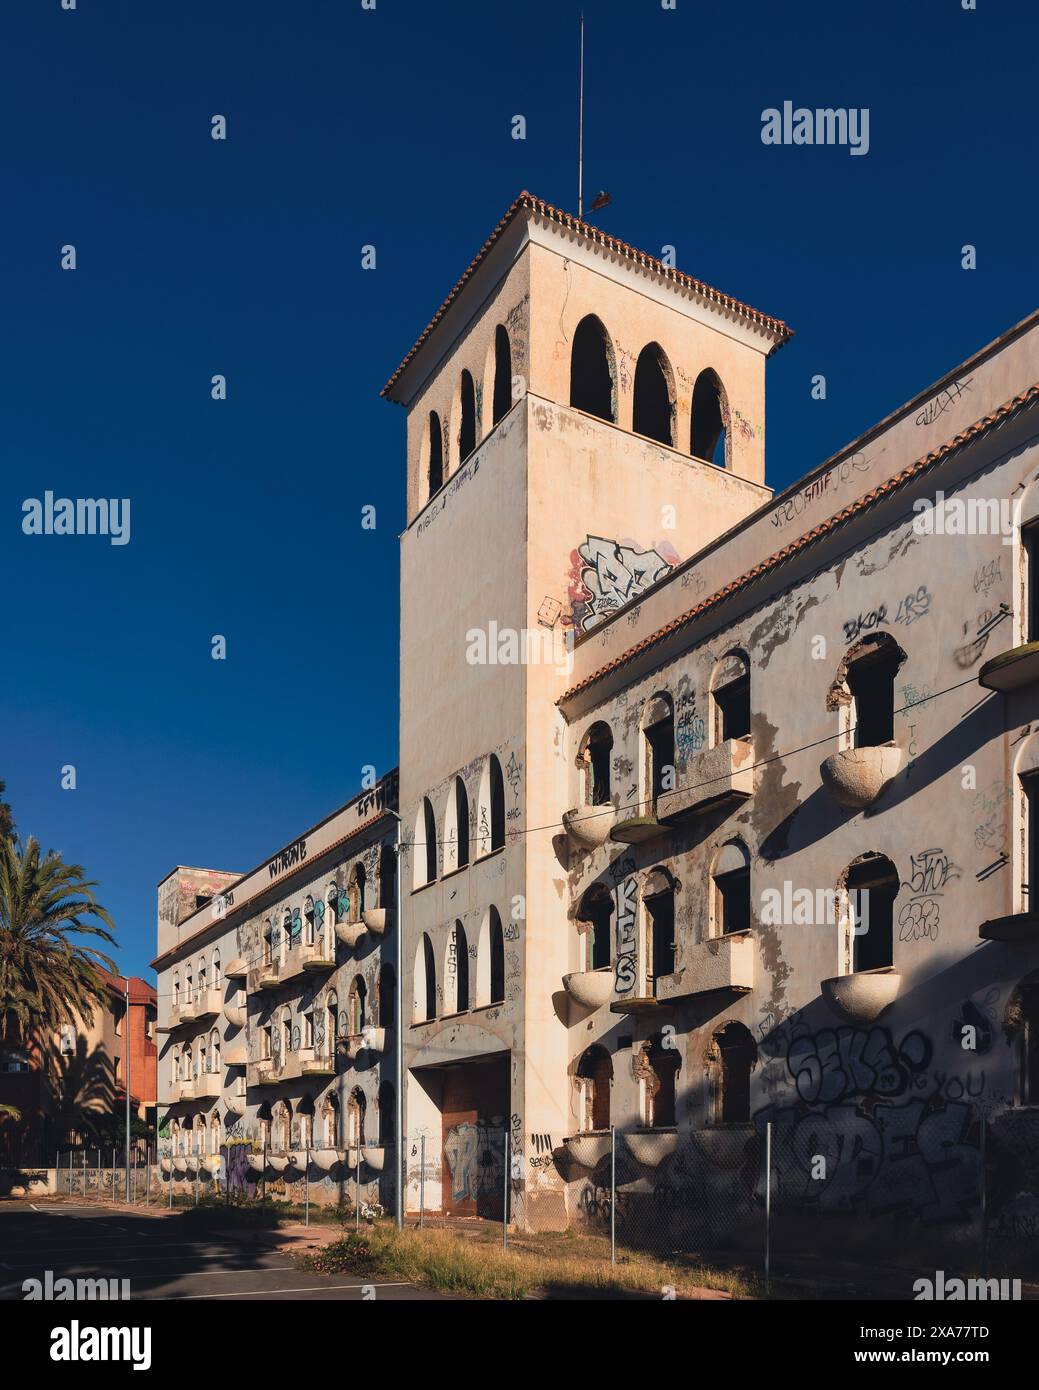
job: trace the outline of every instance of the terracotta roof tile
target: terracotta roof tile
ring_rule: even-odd
[[[664,264],[658,259],[523,190],[513,202],[434,315],[425,329],[381,391],[381,396],[387,396],[514,217],[522,210],[528,210],[561,226],[573,230],[631,261],[664,277],[680,287],[691,290],[706,300],[734,312],[746,320],[757,324],[780,336],[772,352],[793,336],[793,331],[781,320],[765,314],[687,274]]]

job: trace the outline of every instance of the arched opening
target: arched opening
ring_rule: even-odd
[[[417,953],[415,980],[415,1021],[433,1021],[436,1016],[436,970],[434,950],[428,934],[423,934]]]
[[[604,326],[596,316],[590,315],[582,319],[575,331],[572,348],[570,406],[613,423],[616,421],[615,394],[615,378],[612,362],[612,350]]]
[[[468,941],[464,927],[460,920],[456,920],[448,940],[446,978],[446,1011],[450,1013],[460,1013],[468,1010],[470,1006]]]
[[[578,909],[578,920],[584,927],[584,951],[585,969],[590,970],[604,969],[612,963],[612,919],[614,911],[614,897],[605,884],[596,882],[588,888],[582,896]]]
[[[580,1057],[576,1073],[579,1087],[579,1123],[581,1132],[609,1131],[611,1123],[611,1091],[613,1079],[612,1057],[602,1045],[592,1044]]]
[[[506,980],[504,934],[500,917],[496,907],[490,906],[489,915],[490,969],[489,973],[490,1003],[500,1003],[505,1001]]]
[[[893,966],[893,909],[900,885],[898,871],[888,858],[878,853],[868,852],[855,860],[844,875],[843,886],[848,896],[848,921],[852,936],[851,968],[854,973]]]
[[[757,1061],[757,1048],[752,1035],[744,1025],[736,1022],[729,1022],[714,1032],[707,1049],[705,1057],[707,1080],[709,1122],[713,1124],[749,1123],[751,1116],[751,1073]]]
[[[417,889],[436,880],[437,871],[437,831],[435,815],[430,798],[424,797],[416,815],[413,867],[413,889]]]
[[[340,1109],[338,1097],[333,1093],[326,1097],[322,1109],[322,1114],[324,1125],[325,1147],[336,1149],[340,1147],[342,1139],[340,1123]]]
[[[659,1034],[643,1045],[640,1057],[640,1070],[643,1083],[645,1125],[654,1128],[674,1128],[676,1124],[677,1081],[681,1063],[681,1053],[675,1046],[665,1047],[663,1037]]]
[[[675,757],[675,726],[673,702],[667,693],[659,693],[647,702],[642,721],[642,730],[644,742],[644,756],[643,777],[649,809],[655,812],[659,795],[676,790]]]
[[[429,442],[428,485],[428,496],[432,497],[443,486],[444,474],[443,445],[441,422],[437,413],[431,411],[429,417]]]
[[[354,923],[360,922],[366,905],[366,875],[363,863],[358,861],[354,866],[351,872],[348,889],[349,911],[349,922]]]
[[[749,738],[751,733],[750,675],[749,661],[742,652],[731,652],[722,658],[712,677],[711,694],[713,713],[713,738],[715,746],[731,740]]]
[[[298,1135],[294,1145],[300,1150],[306,1152],[313,1146],[314,1138],[314,1103],[311,1095],[304,1095],[300,1100],[296,1110],[299,1124]]]
[[[511,346],[508,333],[504,325],[498,324],[495,333],[495,357],[492,416],[495,425],[507,414],[512,404],[512,373]]]
[[[213,1029],[210,1035],[209,1056],[209,1069],[211,1073],[219,1074],[221,1071],[221,1046],[219,1032],[217,1029]]]
[[[907,656],[888,632],[868,635],[848,651],[842,663],[830,702],[845,706],[852,728],[853,746],[860,748],[873,747],[894,741],[895,677]]]
[[[633,390],[633,431],[670,447],[674,442],[674,402],[671,370],[664,353],[658,344],[652,343],[642,349],[636,363]]]
[[[281,1100],[274,1106],[271,1142],[273,1151],[279,1154],[287,1153],[290,1148],[291,1124],[291,1110],[289,1101]]]
[[[347,1110],[347,1143],[350,1148],[359,1148],[365,1144],[366,1097],[360,1087],[355,1087],[350,1094]]]
[[[697,458],[725,468],[728,464],[728,408],[721,382],[715,372],[708,368],[700,373],[694,385],[691,410],[691,436],[690,453]]]
[[[464,781],[461,777],[456,777],[454,785],[454,804],[457,840],[456,857],[456,864],[459,868],[467,866],[469,862],[469,803]]]
[[[483,855],[505,847],[505,810],[504,781],[500,763],[496,755],[491,753],[485,761],[480,786],[478,841]]]
[[[742,841],[733,840],[723,846],[716,857],[712,871],[713,889],[712,899],[713,935],[720,936],[748,930],[751,925],[750,855]]]
[[[646,913],[646,954],[649,970],[646,993],[651,997],[657,997],[663,980],[674,973],[676,944],[675,931],[675,881],[665,868],[657,867],[648,874],[644,885],[642,898]]]
[[[360,975],[354,977],[348,993],[348,1033],[356,1037],[362,1033],[367,1024],[366,1009],[366,983]]]
[[[340,1033],[338,1018],[338,999],[337,994],[333,989],[326,997],[325,1011],[326,1015],[326,1032],[330,1049],[334,1050],[335,1042]]]
[[[461,372],[460,391],[459,461],[464,462],[476,447],[476,407],[474,382],[471,374],[467,369]]]
[[[603,721],[596,721],[585,734],[580,750],[578,761],[584,772],[584,802],[589,805],[609,805],[612,797],[611,768],[613,737],[611,726]]]

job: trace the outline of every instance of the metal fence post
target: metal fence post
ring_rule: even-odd
[[[424,1195],[425,1189],[425,1146],[426,1144],[425,1135],[422,1135],[420,1142],[420,1192],[419,1215],[419,1227],[424,1228],[425,1223],[424,1219],[425,1213]]]
[[[173,1197],[174,1175],[175,1169],[172,1163],[172,1156],[171,1158],[171,1168],[168,1177],[168,1185],[169,1209],[172,1210],[173,1202]]]
[[[68,1187],[70,1198],[73,1191],[73,1162],[72,1151],[70,1148],[69,1155],[69,1166]]]
[[[262,1156],[263,1160],[263,1170],[261,1176],[261,1205],[265,1207],[266,1203],[266,1182],[267,1160],[267,1141],[265,1136]]]
[[[99,1145],[97,1152],[98,1156],[96,1171],[97,1175],[96,1185],[99,1201],[103,1195],[104,1189],[102,1178],[101,1149]]]
[[[310,1146],[308,1140],[305,1156],[305,1225],[309,1227],[309,1177],[310,1155]]]
[[[85,1200],[87,1193],[87,1158],[85,1146],[82,1152],[82,1193]]]
[[[616,1264],[616,1131],[615,1126],[611,1124],[611,1151],[610,1174],[610,1229],[611,1251],[611,1264]]]
[[[356,1151],[355,1186],[355,1230],[359,1232],[360,1214],[360,1183],[361,1161],[361,1151],[359,1147]]]
[[[510,1130],[507,1125],[505,1129],[504,1154],[505,1159],[504,1168],[503,1209],[503,1250],[507,1250],[508,1244],[508,1228],[510,1185]]]
[[[772,1139],[772,1123],[770,1119],[766,1123],[765,1146],[765,1234],[764,1267],[766,1288],[770,1288],[771,1262],[771,1191],[772,1169],[771,1159]]]
[[[145,1187],[146,1191],[145,1204],[146,1206],[150,1205],[150,1189],[151,1167],[150,1157],[151,1153],[151,1148],[150,1143],[146,1142],[145,1149]]]
[[[199,1176],[201,1164],[201,1154],[196,1151],[195,1158],[195,1171],[194,1194],[194,1204],[197,1208],[199,1195]]]

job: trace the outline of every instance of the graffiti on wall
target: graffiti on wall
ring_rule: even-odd
[[[636,983],[636,960],[637,940],[636,934],[637,906],[637,881],[632,875],[620,882],[615,889],[616,903],[617,958],[615,970],[615,989],[618,994],[629,993]]]
[[[613,613],[669,573],[679,560],[677,552],[667,542],[658,542],[656,549],[644,549],[636,542],[629,539],[616,540],[589,535],[583,543],[572,552],[568,588],[571,611],[570,624],[583,631],[589,631],[604,621]]]
[[[504,1174],[504,1120],[499,1118],[488,1122],[483,1120],[465,1121],[449,1129],[444,1140],[444,1155],[450,1174],[452,1201],[477,1200],[482,1193],[497,1193],[501,1191]]]

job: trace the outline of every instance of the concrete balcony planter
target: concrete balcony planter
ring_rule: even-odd
[[[245,1027],[247,1022],[247,1005],[238,1003],[225,1003],[223,1007],[223,1015],[226,1021],[236,1027]]]
[[[229,1066],[245,1066],[248,1060],[246,1043],[245,1042],[230,1046],[224,1048],[223,1057],[224,1063]]]
[[[362,911],[362,918],[365,928],[375,935],[381,936],[385,933],[389,919],[390,909],[383,907],[375,907]]]
[[[257,1063],[248,1078],[248,1085],[258,1087],[277,1085],[281,1078],[281,1069],[272,1062]]]
[[[328,1147],[311,1150],[311,1157],[314,1165],[323,1171],[329,1171],[343,1161],[343,1151]]]
[[[302,970],[308,973],[320,973],[334,970],[336,965],[334,951],[330,954],[324,945],[318,944],[300,946],[299,951]]]
[[[220,1172],[221,1160],[219,1154],[203,1156],[200,1161],[201,1165],[201,1170],[206,1172],[215,1177]]]
[[[287,1152],[282,1154],[268,1154],[268,1166],[275,1172],[282,1173],[286,1171],[290,1164],[290,1156]]]
[[[173,1172],[174,1168],[174,1160],[171,1158],[162,1158],[159,1165],[162,1172],[169,1174]]]
[[[614,841],[627,844],[640,844],[656,838],[667,831],[654,814],[631,816],[617,821],[609,834]]]
[[[820,766],[820,774],[824,787],[838,804],[849,809],[863,809],[873,804],[902,767],[904,760],[903,750],[896,743],[891,742],[871,747],[842,749],[828,756]]]
[[[592,1170],[611,1153],[611,1131],[600,1131],[581,1134],[565,1138],[563,1142],[566,1151],[574,1162],[585,1169]]]
[[[378,1143],[365,1143],[363,1150],[364,1161],[371,1171],[376,1172],[384,1171],[386,1156],[386,1146]]]
[[[340,1042],[346,1057],[353,1062],[358,1060],[365,1046],[363,1033],[349,1035]]]
[[[251,1153],[247,1157],[247,1162],[249,1170],[259,1174],[263,1174],[265,1166],[263,1154]]]
[[[749,930],[708,938],[685,949],[681,969],[658,980],[658,1002],[666,1003],[672,1000],[723,990],[744,993],[753,988],[755,963],[757,951],[755,933]]]
[[[676,1130],[654,1130],[648,1129],[625,1133],[624,1141],[633,1158],[644,1167],[655,1168],[666,1158],[678,1150],[678,1135]]]
[[[184,1155],[176,1155],[172,1161],[174,1171],[182,1176],[188,1172],[188,1156]]]
[[[563,984],[569,997],[578,1005],[588,1010],[595,1010],[606,1004],[613,994],[614,982],[613,966],[593,971],[576,972],[563,976]]]
[[[606,843],[616,822],[616,809],[608,804],[575,808],[564,813],[562,821],[570,842],[579,849],[588,850],[599,848]]]
[[[351,949],[356,947],[366,929],[364,922],[348,922],[336,923],[335,932],[337,939]]]
[[[1007,693],[1039,682],[1039,642],[1032,642],[1014,648],[995,657],[983,664],[978,673],[978,680],[981,687]]]
[[[305,1172],[308,1166],[311,1152],[305,1149],[298,1149],[290,1152],[288,1156],[291,1166],[300,1172]]]
[[[357,1169],[361,1160],[361,1149],[357,1146],[349,1146],[345,1151],[345,1155],[343,1159],[344,1164],[349,1170],[354,1171]]]
[[[857,972],[821,981],[821,993],[839,1014],[856,1023],[873,1022],[897,997],[901,982],[901,974],[888,966],[876,970]]]
[[[247,992],[251,994],[270,991],[278,988],[281,974],[280,961],[274,960],[260,965],[249,970],[247,977]]]
[[[731,739],[701,752],[684,779],[688,784],[669,792],[661,792],[657,798],[657,813],[661,820],[679,819],[697,815],[726,804],[735,804],[750,798],[754,791],[754,747],[751,739]]]
[[[224,973],[226,980],[245,979],[248,975],[248,965],[247,961],[244,957],[240,957],[233,960],[225,967]]]
[[[245,1113],[247,1103],[244,1095],[232,1092],[226,1096],[224,1101],[225,1107],[228,1112],[239,1116]]]
[[[223,1005],[223,993],[221,988],[210,988],[199,992],[197,1000],[195,1016],[197,1020],[218,1016],[221,1012]]]
[[[363,1030],[362,1036],[365,1049],[374,1055],[381,1055],[386,1051],[387,1029],[370,1025]]]

